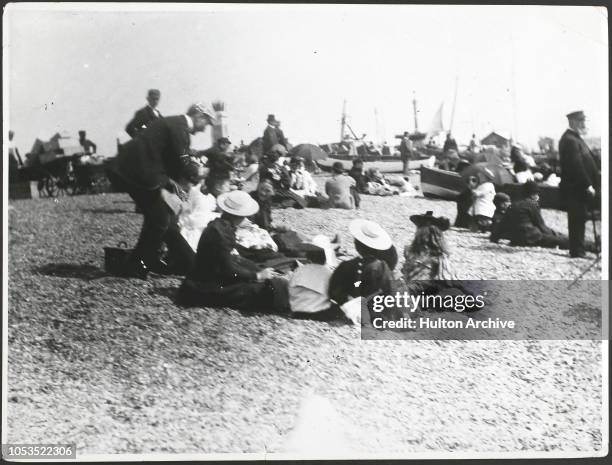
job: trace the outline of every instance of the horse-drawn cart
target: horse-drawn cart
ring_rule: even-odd
[[[40,197],[55,197],[67,194],[71,195],[100,193],[108,190],[108,182],[105,171],[106,167],[106,161],[89,162],[89,155],[81,154],[62,156],[33,164],[20,170],[20,179],[26,181],[33,181],[37,182],[38,193]]]
[[[19,178],[24,181],[36,181],[39,197],[55,197],[66,194],[71,195],[100,193],[108,191],[109,183],[106,174],[107,160],[100,156],[86,154],[77,140],[67,137],[63,137],[58,134],[47,143],[35,143],[33,150],[29,155],[29,165],[21,169]]]

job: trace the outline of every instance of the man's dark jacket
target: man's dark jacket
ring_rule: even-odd
[[[490,240],[496,242],[500,239],[509,239],[512,244],[523,246],[531,246],[536,245],[540,242],[544,235],[556,235],[546,224],[541,214],[540,207],[536,201],[529,199],[523,199],[513,203],[500,221],[493,229]]]
[[[170,177],[175,180],[179,177],[182,164],[181,159],[190,153],[190,133],[185,115],[180,115],[155,120],[135,138],[120,146],[114,169],[128,185],[142,189],[152,190],[166,186]]]
[[[454,150],[458,152],[458,147],[457,143],[454,138],[449,138],[451,139],[446,139],[443,146],[443,152],[447,152],[451,150]]]
[[[399,148],[400,153],[402,161],[406,161],[412,159],[412,150],[407,140],[404,137],[401,142]]]
[[[597,167],[593,154],[584,141],[576,132],[568,129],[563,135],[559,142],[559,152],[561,173],[560,192],[563,200],[572,199],[578,201],[586,201],[588,199],[587,188],[592,185],[598,191],[600,186],[600,173]]]
[[[217,145],[197,153],[198,156],[203,156],[207,158],[206,164],[210,171],[209,176],[219,179],[230,179],[230,172],[234,170],[234,166],[230,157],[227,153],[223,152]]]
[[[128,134],[133,138],[141,131],[143,130],[143,126],[148,127],[149,123],[153,121],[162,117],[160,112],[159,116],[151,107],[147,105],[136,112],[134,116],[131,121],[127,124],[125,129]]]
[[[273,146],[281,143],[279,139],[279,134],[276,128],[268,126],[264,131],[262,143],[263,143],[263,155],[268,154]]]

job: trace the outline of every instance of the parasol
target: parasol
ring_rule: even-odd
[[[303,158],[308,161],[314,161],[327,159],[327,154],[324,150],[317,146],[312,144],[304,143],[305,144],[300,144],[292,148],[289,152],[289,156],[298,156]]]
[[[489,181],[498,186],[515,182],[511,174],[504,166],[493,163],[481,162],[469,166],[460,172],[462,178],[467,181],[470,176],[477,176],[481,182]]]

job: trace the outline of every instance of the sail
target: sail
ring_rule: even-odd
[[[444,128],[442,120],[443,106],[444,104],[442,103],[439,108],[434,117],[428,132],[428,137],[436,136],[444,132]]]

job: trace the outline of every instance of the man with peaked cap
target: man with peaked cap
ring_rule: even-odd
[[[183,197],[187,196],[178,183],[184,164],[190,160],[190,135],[202,131],[214,121],[213,112],[202,104],[194,104],[188,110],[186,114],[157,119],[149,124],[137,137],[120,146],[116,162],[108,174],[111,181],[118,190],[127,192],[145,216],[141,232],[131,260],[126,266],[127,276],[146,277],[147,270],[162,272],[166,271],[166,264],[159,259],[159,250],[164,241],[171,256],[176,258],[177,265],[181,272],[187,272],[193,264],[195,254],[180,233],[174,213],[162,199],[161,188]]]
[[[598,206],[597,194],[600,188],[600,173],[597,167],[593,154],[582,138],[587,132],[585,115],[583,111],[575,111],[567,115],[569,126],[559,141],[559,154],[561,173],[560,190],[562,201],[566,208],[568,216],[568,224],[570,257],[575,258],[585,257],[585,224],[589,215],[589,211]]]
[[[149,89],[147,96],[147,105],[137,111],[131,121],[127,124],[125,129],[128,134],[133,138],[141,131],[148,126],[148,124],[156,119],[162,118],[161,114],[157,108],[161,95],[159,90],[155,89]]]

